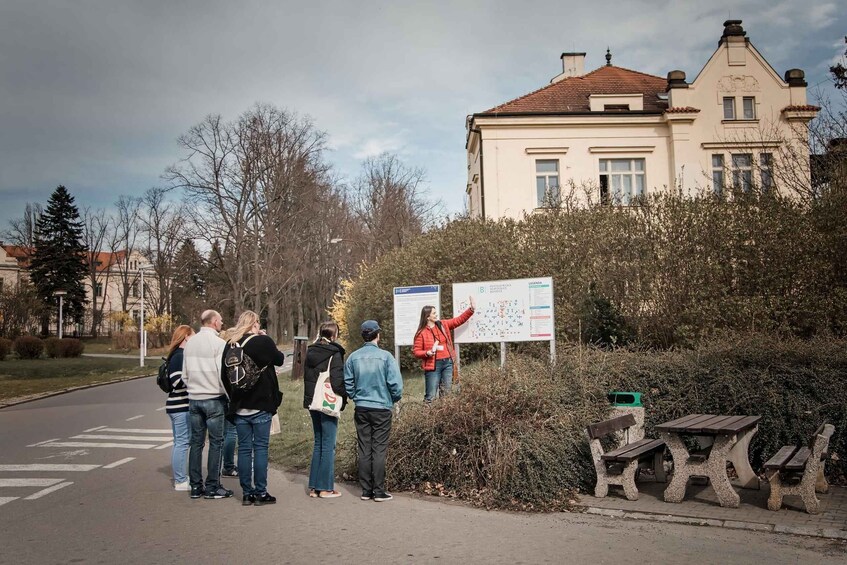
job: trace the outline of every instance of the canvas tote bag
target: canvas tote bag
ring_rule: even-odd
[[[320,412],[332,417],[339,418],[341,410],[342,399],[332,391],[330,376],[330,369],[332,362],[332,357],[330,357],[329,362],[325,371],[320,372],[316,384],[312,402],[308,410]]]

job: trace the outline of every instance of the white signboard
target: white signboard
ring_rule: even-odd
[[[553,341],[554,331],[553,286],[551,277],[467,283],[458,283],[453,285],[453,315],[458,315],[469,306],[469,295],[473,296],[476,302],[475,312],[468,322],[455,330],[454,334],[456,343],[512,342],[519,341]]]
[[[425,286],[401,287],[394,287],[394,332],[395,346],[413,346],[414,337],[419,324],[421,311],[424,306],[435,306],[436,312],[440,311],[440,285],[429,285]]]

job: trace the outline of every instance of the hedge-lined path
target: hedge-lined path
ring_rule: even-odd
[[[805,513],[799,497],[786,497],[782,509],[776,512],[767,509],[769,486],[767,482],[761,481],[761,488],[757,490],[735,488],[741,499],[739,508],[724,508],[720,506],[713,489],[707,485],[689,484],[683,503],[668,503],[663,501],[664,483],[639,482],[639,497],[637,501],[626,500],[621,492],[611,489],[608,497],[600,499],[587,495],[581,495],[581,503],[589,508],[589,513],[608,516],[646,520],[698,523],[702,525],[813,536],[835,539],[847,540],[847,487],[831,486],[827,494],[816,494],[821,502],[821,512],[815,515]]]

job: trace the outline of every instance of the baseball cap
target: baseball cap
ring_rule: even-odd
[[[374,320],[367,320],[361,324],[361,333],[367,333],[372,334],[380,331],[381,327],[380,329],[378,322]]]

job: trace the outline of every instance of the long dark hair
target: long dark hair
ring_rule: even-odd
[[[338,334],[339,329],[337,323],[332,320],[329,320],[322,323],[319,328],[319,332],[315,342],[316,343],[322,339],[324,339],[330,342],[334,341]]]
[[[417,336],[421,331],[427,327],[428,318],[432,312],[436,308],[433,306],[424,306],[421,311],[421,315],[418,329],[417,330],[415,336]]]

